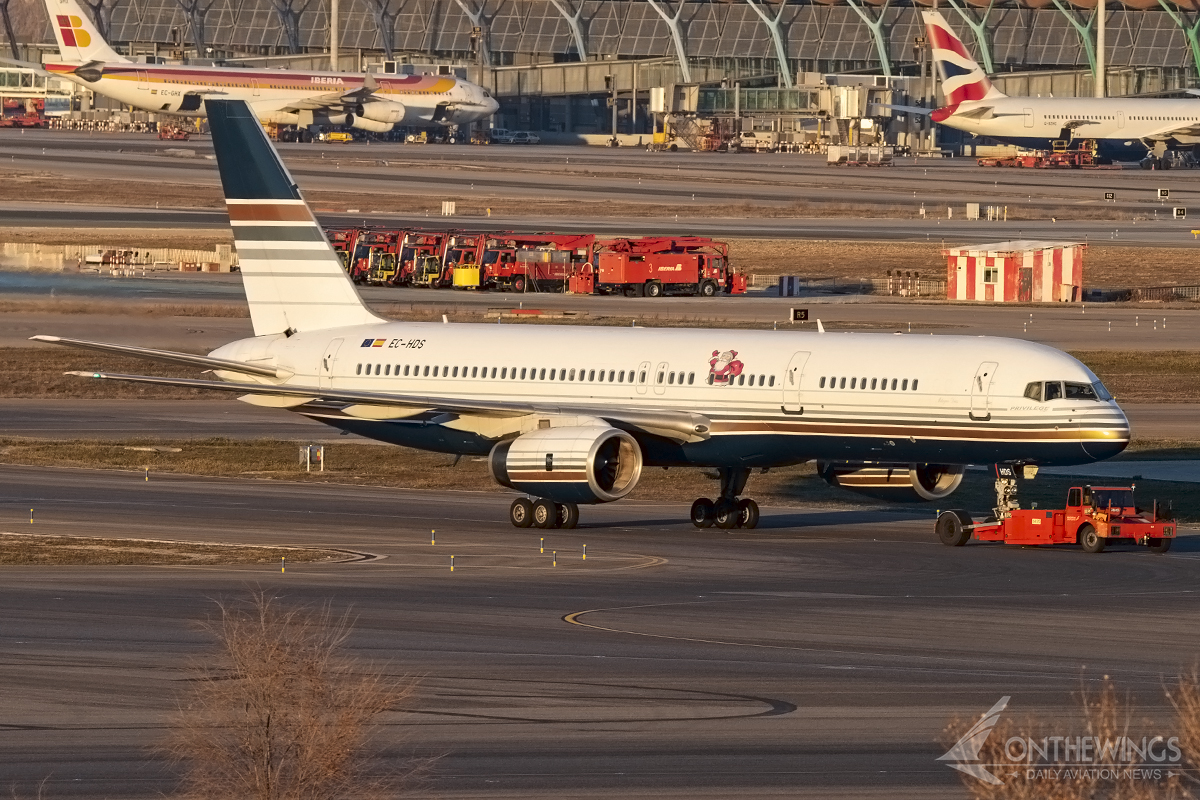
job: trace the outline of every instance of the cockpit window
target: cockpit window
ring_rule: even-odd
[[[1024,394],[1025,398],[1040,402],[1065,398],[1072,400],[1101,401],[1109,401],[1114,399],[1101,382],[1087,383],[1079,382],[1040,381],[1027,384]]]
[[[1091,384],[1087,383],[1083,383],[1065,382],[1065,395],[1066,399],[1096,400],[1097,396]]]

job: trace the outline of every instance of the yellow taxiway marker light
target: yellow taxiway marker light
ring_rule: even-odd
[[[148,482],[148,467],[144,467],[145,477],[145,482]]]
[[[431,546],[435,546],[436,544],[436,530],[434,529],[435,530],[431,530]]]
[[[285,573],[286,563],[286,558],[285,556],[281,556],[281,573]]]
[[[587,545],[585,544],[584,543],[583,548],[582,560],[586,560],[587,554]]]
[[[34,524],[34,510],[35,509],[31,508],[30,513],[30,524]]]
[[[544,537],[540,538],[539,550],[540,554],[544,554]]]
[[[450,559],[450,571],[453,572],[454,570],[454,563],[455,557],[453,554]]]
[[[552,566],[557,566],[557,555],[556,551],[553,551],[553,562]]]

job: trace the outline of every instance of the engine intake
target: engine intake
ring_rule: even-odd
[[[501,485],[558,502],[603,503],[618,500],[631,492],[639,480],[643,462],[640,446],[630,434],[612,427],[589,426],[571,426],[541,429],[495,444],[489,457],[489,467],[494,479]]]
[[[818,462],[818,473],[828,483],[860,494],[896,502],[914,502],[940,500],[952,494],[961,484],[963,477],[963,466],[920,464],[880,464],[857,462]]]

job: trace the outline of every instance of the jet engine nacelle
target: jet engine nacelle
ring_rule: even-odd
[[[362,118],[377,122],[394,124],[402,122],[405,116],[406,110],[404,104],[386,100],[376,100],[358,105],[354,111],[356,118]]]
[[[347,124],[355,128],[378,133],[387,133],[393,129],[394,123],[377,121],[361,117],[354,114],[346,114]]]
[[[963,476],[963,466],[919,464],[884,464],[853,462],[818,462],[818,473],[829,484],[872,497],[899,502],[914,502],[940,500],[952,494],[961,484]]]
[[[631,492],[639,480],[643,462],[640,446],[630,434],[615,428],[599,426],[570,426],[536,430],[494,445],[489,458],[489,466],[492,476],[501,485],[561,503],[603,503],[618,500]]]
[[[265,114],[260,117],[261,121],[265,123],[272,123],[278,125],[299,125],[300,120],[299,114],[282,111],[273,111]]]
[[[353,118],[352,114],[341,113],[343,114],[318,114],[314,115],[314,123],[323,126],[337,126],[349,124]]]

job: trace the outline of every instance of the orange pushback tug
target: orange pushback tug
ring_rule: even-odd
[[[1152,552],[1167,553],[1176,534],[1175,520],[1161,518],[1156,504],[1149,514],[1136,508],[1134,501],[1134,486],[1114,487],[1073,487],[1069,489],[1065,509],[1020,509],[1016,500],[1016,484],[1013,467],[996,465],[997,506],[992,517],[980,523],[973,523],[971,516],[963,510],[948,510],[939,515],[936,525],[938,538],[947,546],[961,546],[971,539],[1017,545],[1079,544],[1087,553],[1101,553],[1108,544],[1120,542],[1147,546]],[[1025,467],[1027,478],[1037,473],[1035,468]]]

